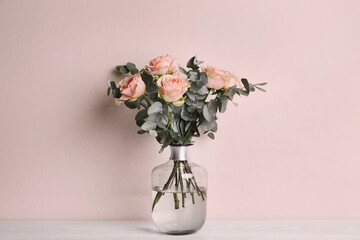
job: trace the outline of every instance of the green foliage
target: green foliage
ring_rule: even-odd
[[[135,64],[129,62],[125,65],[117,65],[115,68],[115,70],[123,74],[128,74],[130,71],[130,74],[134,75],[140,72],[139,71],[138,69],[137,69]]]
[[[202,71],[199,65],[203,63],[194,56],[187,63],[187,70],[179,66],[179,71],[186,76],[191,84],[184,96],[185,100],[183,105],[179,107],[171,103],[165,102],[159,95],[159,90],[156,84],[158,76],[154,76],[146,69],[138,70],[135,64],[129,62],[124,65],[120,65],[116,66],[116,70],[123,74],[135,74],[139,73],[146,86],[146,93],[134,101],[130,100],[125,101],[125,106],[131,109],[137,109],[139,110],[135,117],[136,123],[141,129],[138,134],[148,133],[158,141],[162,146],[160,152],[170,145],[182,145],[191,144],[194,137],[198,137],[202,134],[206,134],[209,138],[214,139],[218,128],[217,121],[217,114],[225,112],[229,101],[233,102],[236,107],[237,105],[234,101],[236,95],[240,96],[247,96],[256,90],[266,92],[262,87],[267,83],[250,84],[246,78],[241,79],[244,88],[238,88],[234,86],[224,89],[216,90],[207,88],[208,78],[206,73]],[[112,94],[114,98],[121,98],[121,91],[113,81],[108,81],[107,95]]]

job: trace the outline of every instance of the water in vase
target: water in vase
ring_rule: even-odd
[[[159,191],[163,194],[155,206],[152,213],[153,220],[158,229],[162,232],[170,234],[184,234],[196,232],[198,230],[203,226],[206,218],[206,206],[207,202],[206,195],[206,188],[200,187],[201,192],[183,192],[179,191],[177,192],[169,190],[161,191],[161,189],[153,189],[153,199]]]

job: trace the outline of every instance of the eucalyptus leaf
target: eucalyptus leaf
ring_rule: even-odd
[[[215,126],[212,128],[211,129],[212,132],[217,132],[218,127],[216,122],[215,121]]]
[[[179,128],[182,134],[185,134],[185,121],[184,120],[180,120],[179,124]]]
[[[115,82],[113,81],[111,81],[110,84],[111,89],[113,90],[117,88]]]
[[[134,75],[140,72],[139,71],[138,69],[131,69],[130,72],[133,76]]]
[[[206,95],[202,95],[196,94],[196,99],[199,100],[203,100],[208,96]]]
[[[195,95],[195,93],[189,91],[186,93],[190,100],[191,99],[193,101],[195,101],[196,100]]]
[[[263,86],[267,84],[267,82],[262,82],[264,83],[257,83],[253,85],[255,86]]]
[[[119,67],[118,71],[124,74],[130,73],[129,72],[129,71],[125,65],[123,65]]]
[[[215,117],[216,116],[217,108],[217,104],[215,99],[212,99],[208,104],[209,109],[211,114]]]
[[[162,112],[163,108],[162,109],[162,104],[159,102],[154,102],[149,108],[147,112],[148,112],[148,115],[150,115],[154,113],[157,113]]]
[[[188,61],[187,66],[189,68],[193,68],[191,69],[197,70],[199,68],[194,62],[196,58],[196,56],[193,57]]]
[[[145,121],[143,120],[137,120],[136,123],[137,126],[141,127],[143,125]]]
[[[128,62],[126,65],[127,69],[131,71],[132,69],[136,69],[136,65],[134,63]]]
[[[217,99],[217,104],[219,108],[219,112],[222,113],[224,113],[226,110],[227,105],[228,101],[229,100],[227,96],[223,95],[219,94],[221,95],[219,95],[215,98]]]
[[[144,119],[148,117],[147,110],[148,109],[143,109],[139,111],[135,117],[135,120],[140,120]]]
[[[189,77],[190,81],[195,82],[198,80],[198,71],[190,70],[189,73]]]
[[[190,106],[189,107],[188,105],[187,110],[189,113],[194,113],[197,109],[198,108],[194,105]]]
[[[185,127],[185,131],[186,133],[189,129],[192,123],[193,122],[188,122]]]
[[[198,109],[199,109],[203,108],[204,104],[204,103],[205,102],[199,101],[195,103],[195,107]]]
[[[179,67],[179,71],[185,75],[188,76],[188,72],[184,69],[185,68]]]
[[[254,85],[255,88],[263,92],[266,92],[266,90],[262,88],[257,86],[258,85]]]
[[[213,117],[209,110],[208,105],[204,105],[203,108],[203,115],[205,119],[209,122],[213,120]]]
[[[200,124],[199,128],[200,126],[201,130],[205,132],[210,130],[216,126],[216,125],[215,121],[210,121],[212,122],[202,122],[204,123]]]
[[[191,106],[195,104],[195,101],[193,101],[188,97],[184,99],[186,100],[185,101],[186,105],[187,105]],[[189,93],[188,91],[187,94]]]
[[[207,134],[208,137],[214,140],[215,139],[215,135],[211,132]]]
[[[141,127],[143,130],[147,131],[152,130],[156,128],[157,124],[153,122],[146,121]]]
[[[154,130],[149,130],[149,134],[154,137],[157,137],[158,135],[156,131]]]
[[[113,97],[116,98],[120,98],[121,97],[121,93],[119,88],[115,88],[113,91]]]
[[[202,86],[206,85],[208,83],[207,74],[205,72],[201,72],[200,75],[199,79],[198,84]]]
[[[159,93],[155,92],[150,94],[149,95],[150,100],[154,102],[155,101],[158,99],[158,94]]]
[[[160,119],[160,115],[156,113],[152,113],[154,114],[150,114],[146,120],[148,122],[157,123],[159,120]]]
[[[242,77],[241,81],[245,88],[247,92],[250,92],[250,87],[247,79],[243,78]]]
[[[202,86],[197,92],[197,94],[201,95],[205,95],[209,93],[208,88],[206,86]]]

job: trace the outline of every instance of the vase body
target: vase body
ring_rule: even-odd
[[[152,218],[156,226],[161,232],[169,234],[188,234],[193,233],[200,229],[205,222],[206,216],[207,194],[207,173],[206,169],[188,160],[188,150],[192,146],[170,146],[171,151],[171,155],[168,161],[154,168],[152,172],[152,185],[153,195]]]

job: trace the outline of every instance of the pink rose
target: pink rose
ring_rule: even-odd
[[[181,106],[183,104],[184,100],[183,96],[184,94],[190,86],[190,82],[181,74],[178,73],[171,75],[164,75],[157,80],[157,85],[159,88],[159,94],[165,101],[170,102],[177,106]]]
[[[227,89],[233,86],[235,86],[240,89],[244,87],[240,80],[235,76],[231,73],[230,72],[226,72],[227,74],[227,79],[226,77],[224,88]]]
[[[144,94],[146,87],[146,86],[142,79],[140,75],[140,73],[138,73],[138,74],[127,77],[123,79],[119,82],[120,90],[122,95],[120,99],[123,100],[129,100],[127,99],[135,100],[139,97]]]
[[[225,84],[225,81],[227,77],[227,75],[225,71],[219,68],[208,66],[208,67],[203,69],[203,71],[207,74],[208,78],[208,82],[206,86],[209,88],[211,88],[217,90],[224,88]]]
[[[160,56],[150,61],[148,67],[151,73],[151,74],[160,76],[165,74],[168,73],[173,73],[178,71],[178,66],[179,68],[177,61],[174,59],[169,55],[162,55],[164,56]]]

